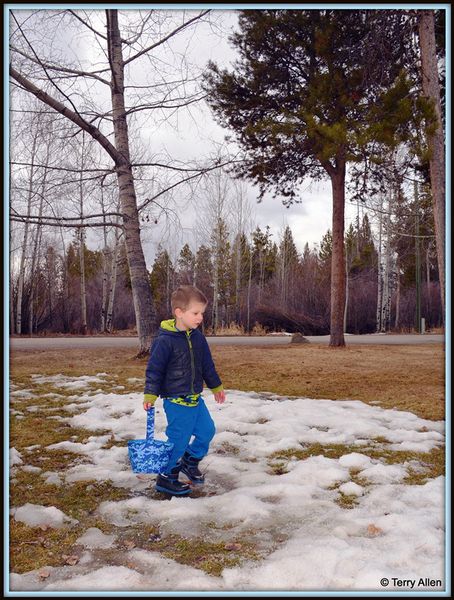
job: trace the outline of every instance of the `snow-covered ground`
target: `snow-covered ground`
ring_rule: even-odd
[[[90,461],[76,464],[63,473],[37,472],[37,476],[61,485],[87,479],[111,482],[134,493],[126,500],[100,503],[96,515],[123,532],[133,525],[157,526],[161,534],[228,542],[234,539],[253,539],[264,558],[223,570],[219,578],[164,557],[157,552],[138,548],[118,549],[120,565],[99,564],[92,555],[95,548],[115,547],[115,538],[90,527],[77,542],[85,548],[76,564],[49,568],[44,578],[41,570],[10,575],[10,591],[205,591],[356,591],[397,592],[409,590],[442,592],[445,588],[445,480],[441,476],[422,485],[408,485],[403,482],[408,473],[422,468],[416,461],[388,465],[383,459],[372,459],[361,451],[368,447],[424,452],[444,443],[444,423],[424,420],[408,412],[384,409],[357,401],[337,401],[282,397],[272,394],[229,391],[224,405],[216,405],[210,391],[204,396],[218,428],[210,452],[201,465],[206,472],[205,495],[163,501],[154,494],[154,475],[137,477],[130,469],[126,446],[103,447],[112,436],[95,433],[109,429],[117,441],[144,437],[146,417],[140,393],[87,392],[88,378],[53,377],[45,381],[79,392],[70,397],[63,419],[74,426],[91,430],[94,434],[84,443],[73,442],[69,428],[68,440],[48,447],[89,457]],[[67,527],[74,521],[55,507],[29,505],[9,507],[14,518],[31,526]],[[349,446],[339,459],[316,454],[303,459],[271,459],[270,454],[292,448],[300,451],[313,444]],[[27,469],[26,454],[10,449],[10,477],[20,469]],[[165,418],[160,399],[156,409],[156,437],[164,440]],[[353,508],[344,508],[337,502],[342,495],[355,498]],[[99,374],[91,383],[102,381],[106,374]]]

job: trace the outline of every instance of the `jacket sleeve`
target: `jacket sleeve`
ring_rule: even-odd
[[[145,385],[144,394],[151,394],[157,397],[160,395],[162,383],[165,375],[166,369],[170,355],[170,347],[163,338],[157,337],[151,346],[150,355],[146,369],[145,378]]]
[[[202,372],[203,378],[209,388],[213,391],[219,391],[223,388],[221,380],[216,370],[208,343],[205,337],[203,335],[203,342],[202,340],[203,348],[203,368]]]

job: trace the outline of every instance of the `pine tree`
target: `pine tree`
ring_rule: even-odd
[[[159,319],[170,318],[171,312],[170,297],[174,287],[175,272],[168,251],[164,249],[159,245],[150,276],[151,287],[154,301]]]
[[[188,244],[186,243],[181,250],[177,264],[178,277],[177,277],[179,285],[194,285],[195,281],[195,257]]]
[[[237,173],[252,180],[259,186],[261,199],[269,189],[288,206],[298,199],[298,186],[305,178],[320,179],[328,177],[331,181],[333,193],[333,208],[331,286],[331,346],[344,346],[343,328],[345,296],[344,220],[346,165],[350,162],[380,163],[384,149],[409,140],[409,121],[415,116],[417,107],[410,95],[412,84],[402,70],[404,63],[402,27],[405,19],[397,12],[354,10],[240,10],[239,31],[230,38],[240,54],[233,72],[219,69],[211,62],[205,84],[210,104],[221,124],[233,130],[246,158],[237,168]]]

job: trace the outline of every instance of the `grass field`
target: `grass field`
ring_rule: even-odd
[[[267,391],[285,395],[332,399],[353,399],[376,404],[384,408],[393,408],[410,411],[423,418],[437,420],[445,418],[445,361],[443,345],[369,346],[352,346],[341,349],[334,349],[327,346],[312,344],[284,346],[264,347],[215,346],[212,350],[214,359],[226,389],[237,389],[245,391]],[[112,349],[108,351],[93,350],[51,351],[23,351],[11,353],[10,362],[11,378],[25,383],[31,373],[51,375],[60,373],[73,376],[91,375],[101,371],[117,376],[130,391],[142,391],[146,359],[135,359],[131,350]],[[125,381],[130,378],[140,379],[131,390],[131,384]]]

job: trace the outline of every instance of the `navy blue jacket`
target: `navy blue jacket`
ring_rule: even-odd
[[[222,387],[222,383],[216,370],[206,338],[199,329],[180,331],[175,328],[175,319],[162,321],[158,335],[152,343],[149,359],[146,370],[146,380],[144,393],[162,397],[183,396],[201,393],[203,389],[203,381],[211,390]]]

